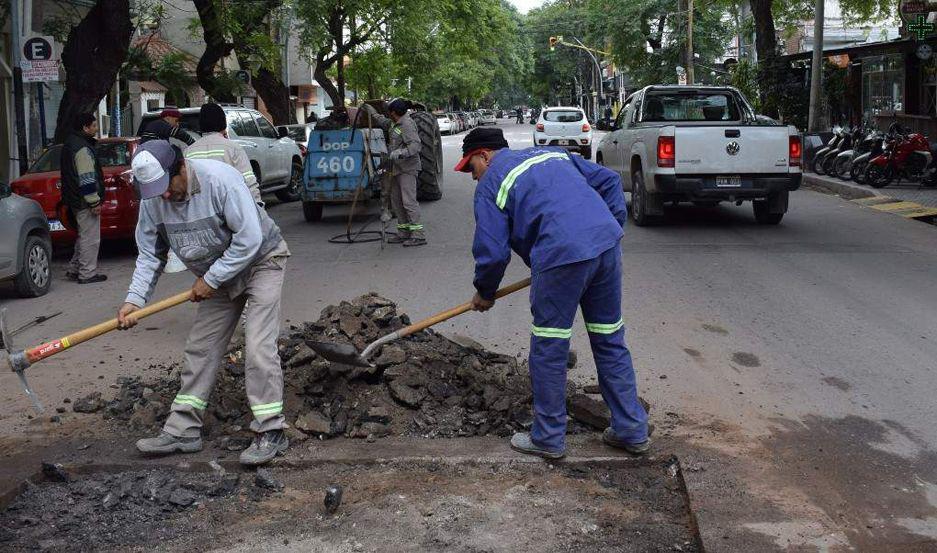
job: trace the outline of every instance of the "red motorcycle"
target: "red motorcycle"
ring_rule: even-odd
[[[927,138],[919,133],[912,133],[908,130],[904,130],[896,124],[892,124],[885,141],[883,153],[870,160],[864,174],[865,182],[875,188],[882,188],[892,183],[897,177],[899,184],[902,179],[929,184],[934,181],[934,156]]]

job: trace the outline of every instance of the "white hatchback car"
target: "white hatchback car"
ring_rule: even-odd
[[[497,120],[494,111],[490,110],[480,110],[480,116],[479,125],[497,125]]]
[[[533,136],[534,146],[555,146],[579,153],[586,159],[591,159],[593,134],[592,129],[583,110],[577,107],[553,107],[542,110],[538,118]]]
[[[440,133],[445,134],[453,134],[454,126],[453,122],[447,114],[437,114],[436,118]]]

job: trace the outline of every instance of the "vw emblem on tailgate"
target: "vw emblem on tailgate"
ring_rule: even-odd
[[[730,141],[726,146],[726,152],[732,156],[737,155],[740,150],[740,147],[739,143],[735,141]]]

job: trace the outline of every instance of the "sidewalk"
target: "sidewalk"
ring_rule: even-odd
[[[937,217],[937,188],[920,188],[917,183],[903,183],[899,185],[893,185],[880,189],[876,189],[866,185],[861,185],[851,181],[846,181],[833,177],[811,173],[804,173],[803,178],[806,187],[836,194],[876,210],[893,213],[908,218],[931,220]]]

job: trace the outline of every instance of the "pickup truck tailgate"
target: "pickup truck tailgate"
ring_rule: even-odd
[[[674,128],[676,162],[674,171],[678,174],[703,174],[726,175],[781,173],[787,173],[789,169],[789,131],[787,126],[764,126],[760,127],[750,126],[731,127],[715,126],[682,126]]]

